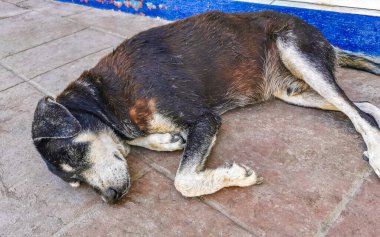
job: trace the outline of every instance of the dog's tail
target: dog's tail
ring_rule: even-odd
[[[356,53],[340,49],[341,48],[334,47],[338,61],[338,64],[343,67],[348,67],[365,71],[372,73],[376,75],[380,75],[380,58],[364,55],[365,54]]]

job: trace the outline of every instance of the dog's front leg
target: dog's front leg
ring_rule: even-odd
[[[199,196],[213,193],[225,187],[234,186],[239,186],[243,187],[261,183],[263,178],[258,178],[253,170],[246,166],[233,163],[228,163],[222,167],[215,169],[205,169],[204,165],[212,147],[216,139],[216,134],[221,123],[221,118],[211,113],[204,113],[197,121],[194,125],[190,127],[188,135],[187,142],[180,165],[177,172],[175,180],[175,187],[183,195],[189,197]]]
[[[144,147],[151,150],[160,151],[169,151],[182,150],[185,146],[186,142],[184,136],[183,136],[179,133],[164,133],[160,134],[150,134],[144,137],[140,137],[133,140],[127,141],[126,143],[130,145]]]

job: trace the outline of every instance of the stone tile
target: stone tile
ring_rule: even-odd
[[[206,196],[204,200],[210,200],[218,203],[228,213],[238,219],[247,226],[252,227],[251,231],[259,235],[278,236],[309,236],[315,234],[326,216],[330,213],[341,200],[343,193],[349,190],[354,180],[359,178],[370,169],[367,163],[362,160],[361,156],[365,146],[348,119],[342,114],[338,112],[329,112],[292,106],[279,101],[271,101],[263,104],[249,107],[244,109],[230,112],[223,116],[223,124],[218,135],[218,139],[209,160],[208,167],[216,167],[226,161],[237,161],[253,167],[261,175],[266,179],[263,185],[246,188],[228,188],[211,195]],[[169,153],[159,153],[140,148],[135,148],[140,155],[148,157],[149,161],[161,166],[169,172],[169,176],[174,177],[179,161],[181,152]],[[339,80],[344,88],[354,88],[348,92],[350,97],[365,97],[371,101],[379,96],[374,93],[368,93],[366,87],[353,87],[353,82],[360,81],[362,77],[368,77],[367,73],[359,72],[340,71],[339,77],[346,76],[351,79]],[[367,81],[377,86],[380,82],[377,77],[369,76]]]
[[[76,14],[83,12],[88,11],[93,8],[86,6],[76,4],[61,2],[56,1],[52,0],[47,0],[54,4],[51,4],[46,8],[49,13],[59,15],[64,17]]]
[[[95,197],[93,192],[84,188],[80,189],[76,191],[59,179],[51,174],[47,169],[39,155],[32,145],[31,136],[31,123],[36,103],[43,95],[32,87],[27,82],[0,93],[0,151],[1,155],[0,166],[0,174],[1,178],[0,187],[0,223],[1,235],[8,236],[12,236],[41,235],[46,236],[53,231],[69,221],[91,205]]]
[[[6,0],[9,1],[18,1],[17,4],[17,6],[24,7],[22,8],[34,10],[39,10],[53,8],[54,6],[57,7],[57,5],[54,0],[26,0],[22,1],[14,0]]]
[[[104,56],[111,52],[113,49],[109,48],[83,58],[63,66],[49,72],[45,74],[39,76],[34,79],[33,80],[52,94],[56,95],[60,92],[72,81],[78,78],[84,70],[87,70],[95,66],[100,59]]]
[[[85,12],[68,17],[78,23],[99,28],[109,32],[115,33],[123,36],[127,38],[131,37],[136,34],[147,29],[169,23],[169,21],[164,20],[160,19],[150,18],[136,15],[113,11],[108,11],[96,9],[92,9],[89,11]]]
[[[3,177],[2,181],[10,185],[12,185],[21,180],[23,180],[23,175],[28,173],[29,169],[29,165],[34,164],[33,157],[36,153],[34,151],[31,140],[30,128],[33,112],[38,100],[44,95],[37,91],[27,83],[22,84],[4,91],[0,92],[0,129],[1,137],[0,142],[2,173]]]
[[[328,236],[345,237],[352,236],[371,237],[380,236],[380,227],[379,223],[380,215],[380,183],[379,179],[376,175],[372,174],[368,180],[363,184],[358,192],[354,198],[347,206],[338,219],[335,224],[330,230],[327,235]]]
[[[85,27],[79,24],[74,24],[71,22],[56,16],[51,15],[38,12],[30,12],[30,13],[19,15],[20,16],[0,20],[0,58],[22,51],[41,44],[74,33],[85,28]],[[31,61],[29,57],[24,64],[28,64]]]
[[[339,69],[337,72],[337,76],[339,79],[339,83],[351,100],[356,101],[368,101],[380,107],[380,77],[372,74],[361,71],[350,69]]]
[[[1,80],[0,87],[0,92],[6,89],[15,85],[23,82],[23,80],[15,75],[11,72],[7,70],[7,69],[0,65],[0,76]]]
[[[80,217],[71,224],[59,231],[55,236],[77,236],[79,232],[87,236],[179,236],[183,235],[190,236],[251,236],[249,233],[237,226],[226,217],[196,199],[187,199],[183,197],[175,191],[173,183],[166,178],[155,172],[148,172],[141,178],[132,183],[132,187],[128,195],[121,203],[111,206],[101,203],[96,205],[91,211]]]
[[[24,10],[26,9],[21,8],[9,3],[0,1],[0,20],[3,18],[5,18],[21,14],[28,11]]]
[[[75,14],[92,9],[89,7],[76,4],[69,3],[65,3],[52,0],[26,0],[24,1],[18,2],[17,5],[23,8],[32,10],[37,11],[43,12],[46,14],[62,16],[66,16]],[[9,0],[12,1],[19,1],[17,0]]]
[[[53,41],[6,58],[1,61],[19,73],[30,79],[38,75],[66,64],[85,56],[110,47],[118,45],[123,39],[91,29],[87,29],[60,39]]]

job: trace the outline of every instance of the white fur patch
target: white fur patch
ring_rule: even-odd
[[[60,165],[63,171],[70,172],[74,171],[74,168],[67,164],[62,164]]]
[[[76,182],[71,182],[69,183],[71,187],[76,188],[78,188],[80,186],[80,182],[78,181]]]
[[[380,109],[374,105],[368,102],[356,102],[355,105],[360,109],[366,113],[372,115],[380,127]]]
[[[84,142],[88,142],[92,141],[96,139],[96,135],[93,133],[88,131],[84,131],[86,132],[83,132],[79,134],[75,137],[74,142],[80,143]]]

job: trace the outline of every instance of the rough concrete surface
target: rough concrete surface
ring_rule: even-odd
[[[120,203],[111,206],[104,204],[97,194],[87,187],[74,189],[50,173],[34,148],[30,137],[31,121],[37,101],[46,94],[56,95],[71,81],[77,78],[83,70],[91,68],[97,61],[125,38],[145,29],[167,23],[167,21],[43,0],[0,0],[0,236],[362,236],[380,236],[380,181],[360,155],[366,147],[348,119],[340,112],[329,112],[292,106],[279,101],[272,101],[227,113],[223,118],[223,123],[208,165],[215,167],[227,161],[242,162],[255,168],[266,179],[263,185],[244,188],[228,188],[201,198],[184,198],[174,189],[173,180],[181,152],[155,152],[135,147],[129,158],[133,182],[131,191]],[[368,100],[380,107],[380,78],[364,72],[346,69],[338,69],[338,82],[352,100]]]

